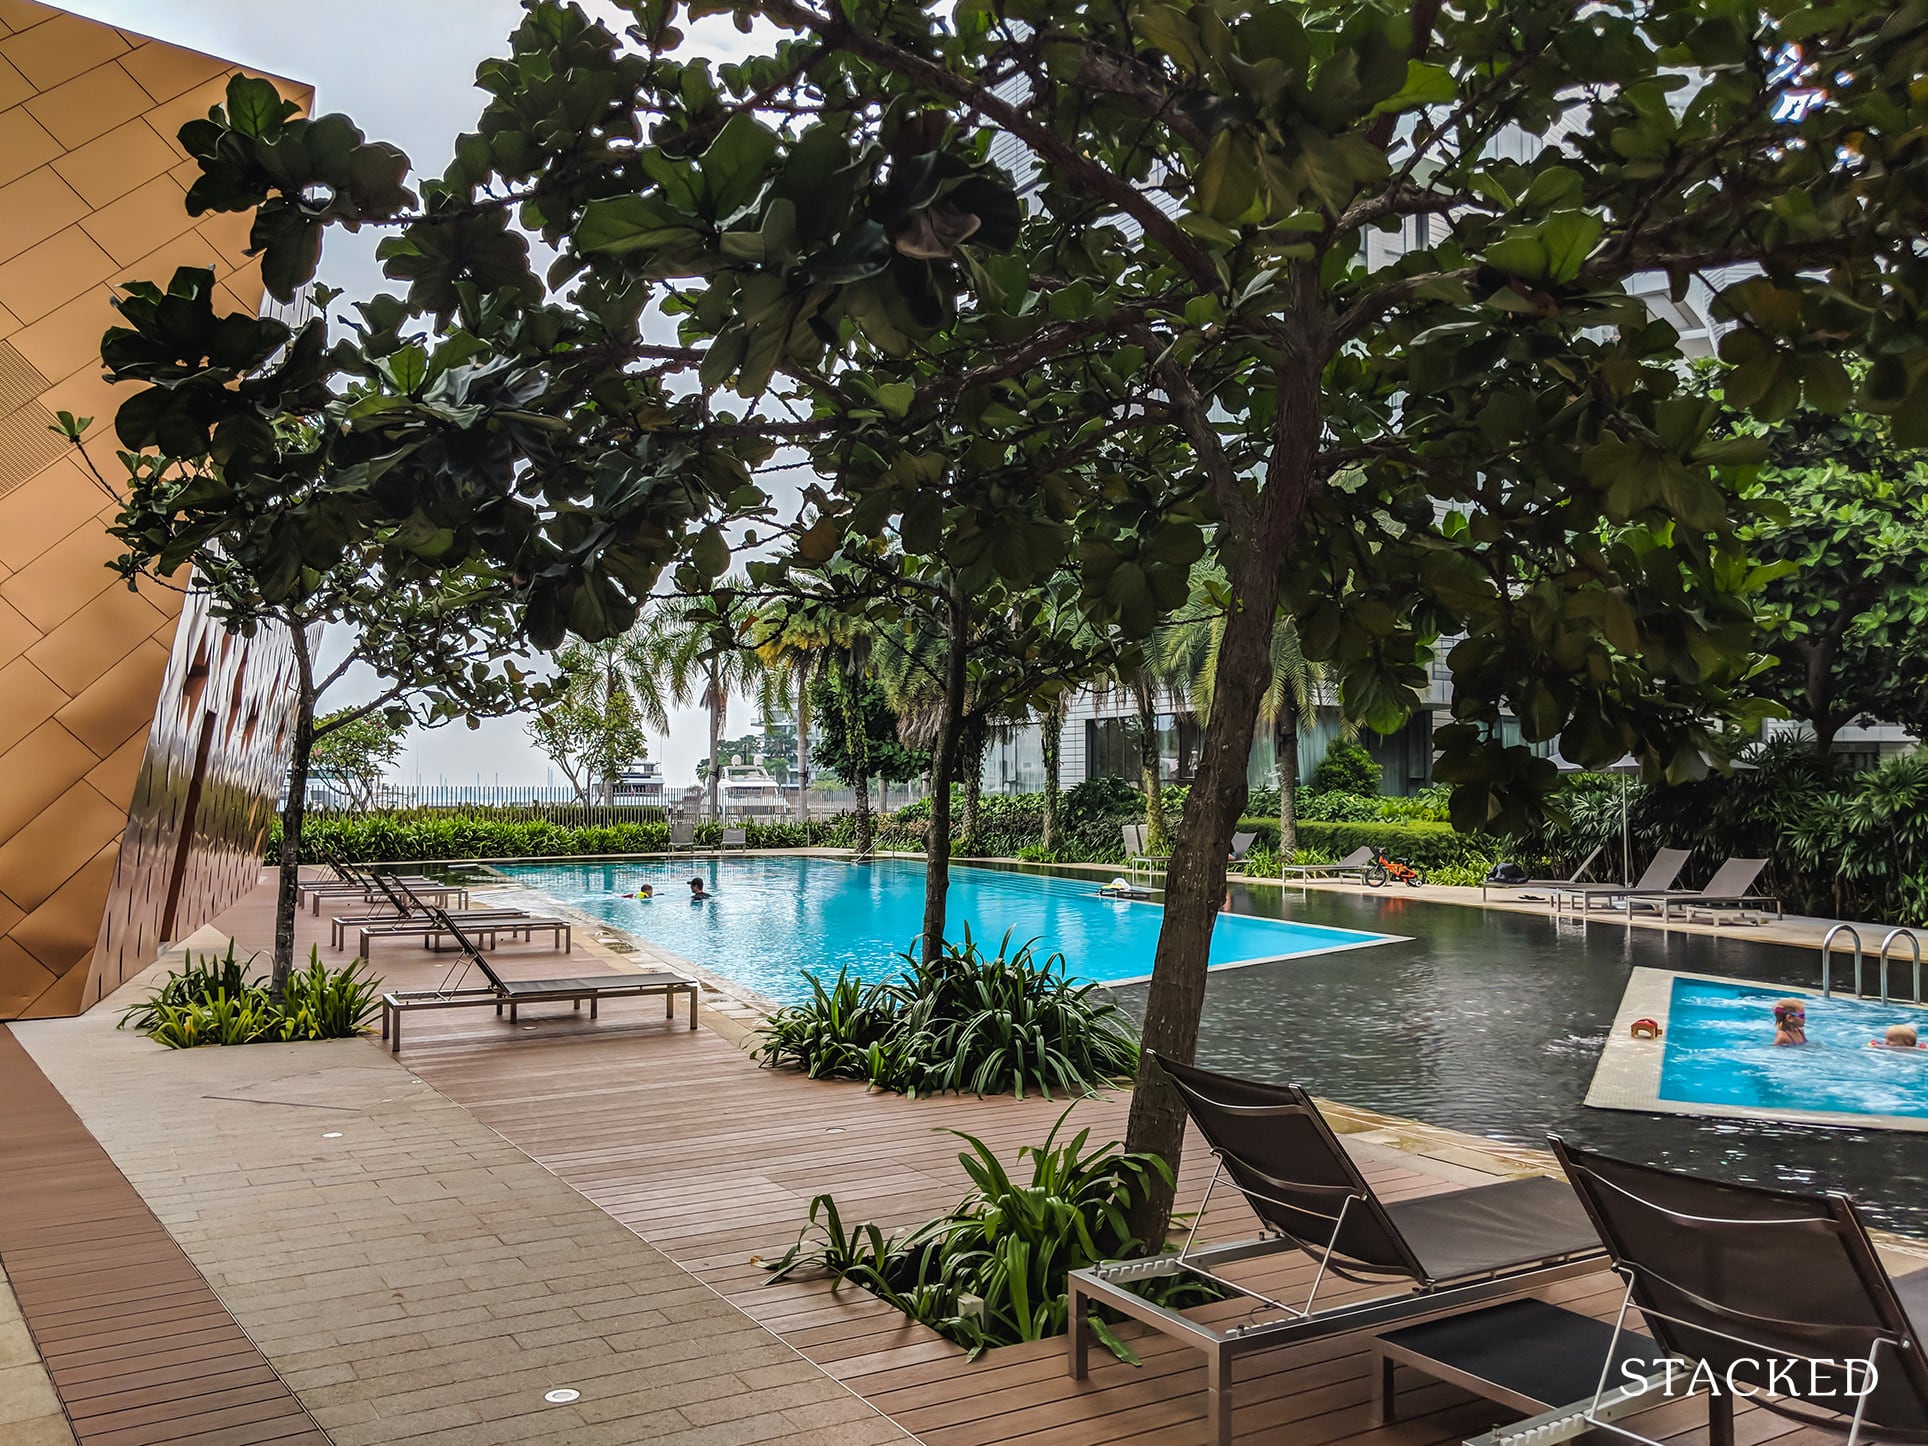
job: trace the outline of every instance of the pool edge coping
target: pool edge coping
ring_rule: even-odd
[[[1879,1129],[1910,1133],[1928,1133],[1928,1118],[1831,1111],[1807,1111],[1729,1104],[1676,1101],[1662,1098],[1659,1093],[1674,982],[1679,979],[1815,998],[1824,997],[1819,989],[1766,984],[1762,981],[1637,965],[1632,971],[1582,1103],[1587,1108],[1837,1128]],[[1658,1039],[1636,1039],[1628,1032],[1633,1021],[1652,1018],[1662,1029]]]

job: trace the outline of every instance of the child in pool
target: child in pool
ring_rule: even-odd
[[[1917,1030],[1914,1026],[1906,1024],[1896,1024],[1887,1027],[1883,1039],[1870,1041],[1869,1048],[1891,1050],[1914,1051],[1924,1048],[1918,1042]]]
[[[1776,1002],[1773,1010],[1776,1030],[1774,1046],[1789,1046],[1804,1045],[1808,1042],[1805,1032],[1805,1007],[1801,999],[1785,998]]]

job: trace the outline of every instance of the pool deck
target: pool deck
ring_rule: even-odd
[[[1066,1376],[1062,1341],[999,1348],[980,1362],[861,1291],[807,1279],[771,1286],[760,1266],[790,1245],[814,1195],[833,1191],[846,1213],[897,1227],[947,1210],[965,1189],[953,1129],[980,1135],[1006,1158],[1045,1135],[1063,1102],[952,1097],[915,1101],[757,1068],[741,1049],[743,1009],[706,990],[703,1029],[666,1026],[659,1003],[612,1000],[595,1023],[566,1009],[533,1008],[514,1026],[485,1009],[417,1017],[399,1057],[370,1040],[170,1052],[114,1027],[111,1003],[82,1018],[8,1025],[26,1063],[54,1087],[29,1114],[71,1112],[297,1405],[336,1446],[656,1443],[707,1446],[773,1441],[850,1446],[918,1439],[936,1446],[1189,1446],[1203,1438],[1204,1371],[1196,1353],[1137,1332],[1142,1367],[1103,1361],[1083,1383]],[[1370,1429],[1364,1341],[1354,1337],[1254,1358],[1242,1368],[1234,1395],[1239,1439],[1296,1446],[1429,1446],[1461,1440],[1511,1416],[1448,1385],[1402,1379],[1402,1419]],[[1377,1188],[1395,1198],[1544,1169],[1545,1156],[1336,1106],[1335,1122]],[[517,977],[638,970],[642,962],[588,938],[566,960],[542,944],[506,946],[494,956]],[[176,1439],[228,1446],[299,1438],[287,1412],[288,1429],[189,1422],[183,1430],[123,1433],[115,1446]],[[273,897],[264,883],[201,938],[236,937],[244,950],[268,937]],[[375,960],[392,987],[433,986],[449,963],[397,942]],[[1818,1444],[1835,1438],[1750,1408],[1739,1417],[1740,1442]],[[1604,1272],[1563,1282],[1547,1298],[1604,1315],[1618,1302],[1616,1281]],[[1642,1417],[1642,1426],[1684,1443],[1705,1439],[1699,1403],[1683,1402]],[[1080,1102],[1071,1119],[1103,1140],[1123,1131],[1127,1095]],[[96,1371],[115,1371],[158,1341],[124,1332],[89,1357]],[[1221,1194],[1203,1228],[1215,1239],[1252,1233],[1244,1206]],[[45,1294],[20,1302],[37,1356],[56,1366]],[[1194,1138],[1180,1170],[1180,1208],[1199,1201],[1211,1160]],[[184,1342],[151,1369],[197,1381],[195,1347]],[[115,1216],[74,1221],[75,1248],[120,1234]],[[304,911],[300,939],[334,962],[323,923]],[[1277,1265],[1272,1287],[1304,1286],[1311,1264]],[[545,1403],[554,1386],[581,1392],[574,1403]]]
[[[1728,1118],[1811,1125],[1928,1133],[1928,1118],[1818,1110],[1773,1109],[1722,1102],[1708,1103],[1668,1100],[1660,1092],[1674,981],[1679,978],[1764,989],[1760,982],[1687,972],[1636,967],[1632,972],[1584,1102],[1588,1107],[1711,1118]],[[1632,1038],[1631,1025],[1641,1019],[1652,1019],[1663,1031],[1658,1039]],[[1821,991],[1775,985],[1771,993],[1819,998]]]

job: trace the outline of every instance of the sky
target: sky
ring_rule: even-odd
[[[479,62],[507,51],[506,38],[521,18],[519,0],[268,0],[60,0],[67,10],[316,86],[316,112],[345,112],[371,137],[399,145],[425,174],[440,174],[457,134],[472,128],[485,98],[472,85]],[[402,781],[522,784],[564,781],[527,738],[523,719],[487,719],[474,731],[459,724],[412,734],[395,776]],[[373,258],[374,237],[330,232],[319,279],[346,292],[341,304],[388,288]],[[692,782],[708,741],[705,714],[690,707],[671,713],[669,735],[650,739],[650,752],[672,784]],[[744,40],[722,20],[696,30],[712,55],[739,49]],[[371,676],[347,679],[322,705],[338,706],[374,692]],[[757,718],[753,705],[737,699],[729,709],[725,737],[750,732]],[[585,7],[613,19],[617,11],[589,0]]]

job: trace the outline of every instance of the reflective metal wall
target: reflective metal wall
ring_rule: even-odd
[[[0,1019],[77,1012],[150,960],[164,924],[179,938],[224,906],[248,883],[277,780],[285,643],[225,639],[174,590],[150,584],[133,593],[107,569],[118,548],[104,530],[117,510],[112,415],[124,397],[102,381],[98,351],[113,285],[131,279],[165,280],[181,265],[213,268],[228,309],[254,312],[262,293],[257,271],[245,255],[248,217],[188,217],[182,200],[196,170],[174,139],[180,126],[222,100],[231,65],[37,4],[0,4]],[[85,457],[49,428],[60,410],[95,419]],[[283,93],[305,104],[311,92],[283,84]]]

